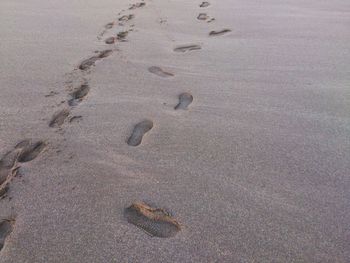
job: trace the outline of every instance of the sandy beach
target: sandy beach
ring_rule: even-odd
[[[0,251],[0,263],[97,262],[313,262],[350,263],[350,2],[346,0],[265,0],[211,0],[207,2],[178,0],[25,0],[0,0],[0,7]]]

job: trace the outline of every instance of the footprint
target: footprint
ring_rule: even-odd
[[[229,29],[222,29],[224,30],[212,31],[208,34],[211,36],[218,36],[223,35],[232,31]]]
[[[201,3],[200,6],[202,8],[208,7],[210,4],[211,3],[205,1]]]
[[[50,91],[50,93],[44,96],[47,97],[51,97],[56,95],[60,93],[55,91]]]
[[[179,102],[175,107],[174,109],[176,110],[180,109],[185,110],[187,110],[189,105],[193,102],[193,96],[189,93],[186,92],[179,95]]]
[[[106,24],[104,27],[103,31],[99,34],[98,33],[97,39],[101,40],[103,36],[107,33],[108,30],[112,29],[115,23],[113,22],[109,22],[111,23]]]
[[[5,219],[0,221],[0,251],[2,250],[5,244],[7,238],[11,233],[13,231],[13,227],[15,222],[13,219]]]
[[[182,52],[182,53],[194,50],[198,50],[201,49],[201,46],[197,45],[182,45],[184,46],[179,46],[174,49],[175,52]]]
[[[143,7],[147,4],[143,2],[142,2],[134,4],[128,9],[131,10],[138,8]]]
[[[148,68],[149,72],[150,72],[161,77],[170,77],[175,75],[171,73],[165,71],[159,67],[155,66],[152,66]]]
[[[98,57],[100,59],[105,58],[112,54],[113,52],[113,50],[102,50],[104,51],[100,51]]]
[[[5,154],[0,161],[0,171],[3,170],[10,170],[14,168],[12,167],[16,167],[18,158],[21,152],[21,151],[19,148],[18,151],[15,147],[15,150],[10,151]],[[1,175],[1,171],[0,174],[0,185],[3,181]]]
[[[209,23],[210,23],[216,20],[215,18],[211,18],[211,19],[206,22]]]
[[[133,19],[134,17],[134,15],[132,14],[128,15],[125,15],[119,18],[118,21],[125,22],[126,22]]]
[[[153,128],[153,122],[149,120],[145,120],[141,122],[137,124],[136,124],[131,135],[128,140],[127,143],[129,146],[137,146],[141,144],[142,140],[144,135]]]
[[[9,188],[9,183],[3,183],[5,184],[1,184],[0,187],[0,199],[2,199],[6,197],[6,194]]]
[[[19,149],[15,149],[11,151],[7,153],[6,153],[0,161],[0,197],[3,197],[6,193],[8,189],[8,186],[13,177],[17,174],[17,171],[19,167],[17,164],[19,156],[21,152],[21,150]]]
[[[109,56],[114,51],[110,50],[106,50],[98,52],[98,55],[96,55],[85,60],[81,62],[80,66],[79,67],[80,70],[87,70],[91,68],[91,67],[95,65],[95,62],[101,59]]]
[[[105,25],[105,29],[107,29],[107,30],[112,28],[114,26],[114,22],[111,22]]]
[[[19,167],[16,161],[16,165],[12,167],[7,169],[3,167],[1,168],[0,169],[0,199],[2,199],[8,191],[9,185],[12,180],[17,174]]]
[[[100,41],[102,38],[108,30],[112,29],[114,25],[114,22],[109,22],[111,23],[107,23],[104,27],[104,29],[97,37]]]
[[[13,177],[16,176],[19,167],[18,162],[27,162],[32,160],[36,158],[46,147],[46,143],[42,141],[37,141],[33,143],[31,140],[23,140],[15,146],[14,150],[10,151],[4,155],[0,161],[0,197],[4,196],[8,189],[8,186]]]
[[[119,32],[117,35],[117,38],[118,40],[123,42],[127,40],[125,39],[127,36],[129,32],[127,31],[121,31],[123,32]]]
[[[115,42],[115,37],[110,37],[106,39],[105,42],[107,44],[114,44]]]
[[[82,70],[86,70],[90,69],[91,66],[95,65],[95,62],[99,59],[98,56],[94,56],[90,58],[85,60],[80,64],[79,69]]]
[[[18,157],[18,162],[28,162],[33,160],[38,157],[38,155],[44,151],[47,145],[47,143],[43,141],[37,141],[33,142],[32,140],[24,140],[17,145],[16,144],[15,149],[20,149],[21,151]]]
[[[199,20],[206,20],[210,17],[205,13],[200,13],[197,18]]]
[[[153,208],[146,204],[142,202],[136,202],[129,207],[125,209],[124,214],[128,222],[142,229],[148,234],[153,237],[167,238],[175,236],[181,229],[181,226],[169,213],[162,209],[158,208]]]
[[[59,127],[63,124],[65,120],[68,116],[70,113],[69,109],[64,109],[55,113],[52,118],[50,122],[49,123],[49,127]]]
[[[82,119],[82,116],[80,115],[76,116],[74,116],[69,119],[69,122],[73,122],[78,121]]]
[[[85,83],[81,85],[81,86],[71,93],[71,97],[72,97],[68,102],[68,103],[70,106],[74,106],[77,105],[78,102],[82,101],[85,96],[87,95],[90,90],[89,84]]]

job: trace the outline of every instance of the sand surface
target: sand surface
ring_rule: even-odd
[[[28,138],[47,142],[46,149],[33,160],[21,164],[17,176],[11,181],[6,197],[0,200],[0,219],[14,219],[13,229],[0,252],[0,263],[54,262],[350,262],[350,2],[346,0],[211,0],[208,7],[199,7],[201,1],[169,0],[145,0],[146,5],[129,10],[133,2],[129,0],[0,0],[0,157],[12,150],[17,143]],[[181,231],[169,238],[152,237],[126,220],[124,209],[137,200],[167,210],[181,225]],[[153,127],[144,135],[138,147],[127,144],[135,125],[145,120],[152,121]],[[193,96],[193,102],[186,101],[176,110],[182,92]],[[52,116],[64,108],[70,114],[67,118],[52,120]],[[90,89],[81,91],[74,100],[70,94],[84,83]],[[94,64],[83,70],[79,69],[80,63],[92,57]],[[128,21],[118,21],[122,16],[135,15]],[[93,53],[112,49],[110,54]],[[104,44],[109,37],[115,44]],[[196,19],[201,12],[205,20]],[[216,34],[223,29],[229,29],[223,34]],[[128,31],[126,36],[116,34]],[[192,50],[182,49],[192,45]]]

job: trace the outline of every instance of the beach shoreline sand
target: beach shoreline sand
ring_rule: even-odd
[[[183,1],[75,0],[68,1],[4,0],[0,3],[1,36],[0,95],[0,262],[313,262],[350,262],[350,191],[350,95],[349,91],[350,75],[350,2],[343,0],[274,1],[242,0]]]

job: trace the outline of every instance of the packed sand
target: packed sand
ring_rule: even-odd
[[[98,262],[350,262],[350,2],[346,0],[212,0],[208,2],[179,0],[146,0],[142,2],[127,0],[0,0],[0,7],[0,155],[0,263]]]

